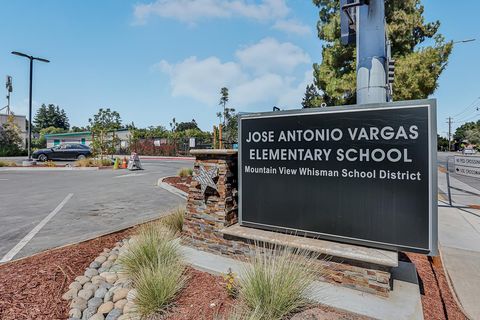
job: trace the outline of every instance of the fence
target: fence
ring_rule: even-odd
[[[212,142],[208,140],[196,139],[195,147],[190,147],[190,138],[182,138],[175,141],[170,141],[167,139],[158,139],[153,138],[149,139],[140,139],[137,141],[133,142],[129,145],[124,147],[119,146],[119,154],[129,154],[134,151],[140,155],[157,156],[188,156],[190,149],[194,148],[197,149],[212,149]]]

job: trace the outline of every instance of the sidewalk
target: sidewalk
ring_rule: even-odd
[[[480,319],[480,211],[472,209],[463,209],[447,207],[442,206],[438,208],[439,231],[439,245],[442,258],[447,274],[452,283],[455,293],[468,316],[472,319]],[[469,186],[453,178],[450,179],[451,185],[456,189],[452,189],[454,204],[459,205],[471,205],[480,204],[480,191]],[[446,174],[439,172],[439,189],[446,194]],[[449,204],[442,201],[439,205]]]
[[[466,206],[471,205],[480,205],[480,191],[461,181],[455,178],[450,175],[450,179],[452,202],[453,205],[462,205]],[[448,205],[448,195],[447,180],[446,173],[442,172],[439,169],[438,174],[438,184],[439,192],[444,194],[447,203]]]

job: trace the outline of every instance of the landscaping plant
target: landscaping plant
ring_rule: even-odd
[[[55,162],[54,162],[50,160],[48,161],[47,161],[43,164],[47,167],[56,167],[56,166]]]
[[[180,233],[182,232],[184,222],[185,214],[185,208],[181,207],[177,207],[179,208],[174,209],[171,213],[165,216],[161,221],[161,223],[167,227],[175,232]]]
[[[16,165],[16,163],[11,161],[6,161],[0,160],[0,167],[15,167]]]
[[[193,172],[193,169],[191,168],[181,168],[178,172],[178,176],[182,178],[186,178],[187,177],[192,176]]]
[[[187,280],[185,273],[185,266],[179,261],[167,264],[163,261],[159,261],[153,266],[141,268],[134,278],[134,285],[137,292],[135,301],[136,309],[140,316],[145,317],[163,313],[185,285]]]
[[[112,164],[112,160],[107,158],[102,159],[98,159],[86,158],[87,159],[83,159],[75,161],[74,166],[79,167],[100,167],[111,166]]]
[[[315,271],[318,267],[317,258],[319,257],[302,250],[274,247],[273,249],[262,246],[256,246],[255,253],[251,259],[251,263],[246,266],[242,275],[239,279],[239,289],[240,307],[240,312],[248,315],[245,319],[266,320],[277,320],[283,319],[306,305],[308,301],[306,300],[305,295],[307,289],[312,283],[316,277]]]
[[[126,253],[119,257],[119,261],[123,271],[133,278],[138,275],[142,268],[155,268],[160,262],[167,265],[173,265],[182,260],[179,244],[175,237],[175,232],[160,223],[151,223],[140,227],[137,235],[135,236]]]

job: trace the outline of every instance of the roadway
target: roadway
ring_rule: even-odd
[[[193,161],[189,160],[178,161],[166,160],[158,161],[148,160],[141,162],[146,170],[133,172],[124,170],[72,171],[43,172],[0,171],[0,260],[37,227],[42,227],[14,257],[14,259],[26,256],[55,247],[84,240],[159,217],[170,209],[185,203],[182,199],[157,186],[158,178],[175,175],[180,168],[193,166]]]

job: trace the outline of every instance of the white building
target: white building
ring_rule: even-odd
[[[92,133],[89,131],[82,132],[73,132],[54,134],[46,134],[45,137],[47,141],[47,148],[51,148],[54,146],[65,143],[76,143],[85,145],[89,146],[92,141]],[[120,141],[121,147],[124,148],[128,146],[128,142],[130,137],[130,133],[128,129],[122,129],[115,132]]]

